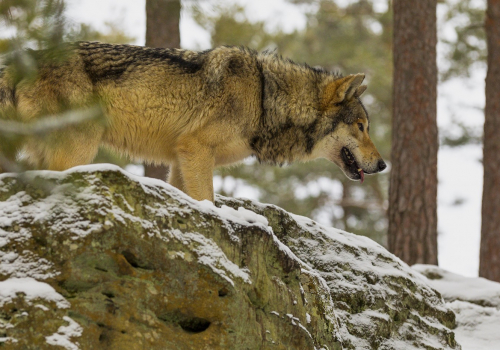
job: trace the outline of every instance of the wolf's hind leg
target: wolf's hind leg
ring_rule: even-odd
[[[168,182],[173,186],[186,193],[186,190],[184,185],[184,181],[182,177],[182,173],[181,172],[179,163],[173,163],[170,165]]]
[[[17,172],[31,169],[26,163],[20,162],[18,158],[19,154],[26,142],[26,136],[3,134],[5,133],[0,133],[0,173],[7,172]]]
[[[5,143],[4,145],[1,139],[0,141],[0,174],[7,172],[6,166],[9,161],[9,158],[5,150]]]
[[[79,125],[63,129],[52,133],[44,137],[38,138],[33,138],[27,143],[26,150],[29,162],[33,164],[39,169],[43,169],[59,171],[65,170],[74,166],[88,164],[93,160],[97,153],[104,131],[104,126],[99,122],[87,122]]]

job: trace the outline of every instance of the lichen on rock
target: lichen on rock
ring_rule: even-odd
[[[113,166],[82,166],[62,173],[47,171],[0,175],[0,282],[9,285],[24,280],[43,285],[47,293],[35,293],[19,288],[0,294],[0,343],[11,349],[50,349],[57,347],[72,349],[353,349],[459,349],[453,335],[454,314],[444,306],[440,295],[426,284],[425,279],[371,240],[319,225],[308,219],[295,216],[271,205],[219,197],[216,204],[196,201],[161,181],[135,177]]]

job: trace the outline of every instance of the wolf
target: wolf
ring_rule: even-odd
[[[370,119],[360,97],[365,90],[364,74],[342,75],[284,59],[276,53],[254,51],[244,47],[219,47],[201,52],[178,49],[153,48],[128,45],[117,45],[95,42],[65,43],[58,51],[64,53],[64,59],[55,59],[50,51],[29,51],[38,69],[35,78],[20,78],[13,64],[7,64],[0,73],[0,118],[9,118],[25,123],[31,123],[66,109],[89,107],[97,100],[102,109],[104,121],[90,120],[42,135],[27,135],[14,153],[21,152],[35,169],[61,170],[92,162],[101,144],[137,159],[152,163],[170,165],[169,182],[195,199],[213,201],[213,171],[215,167],[230,165],[253,155],[261,163],[279,165],[325,158],[338,165],[349,179],[363,181],[365,174],[374,174],[385,169],[386,165],[369,137]]]

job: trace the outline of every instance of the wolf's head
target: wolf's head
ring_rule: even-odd
[[[326,83],[320,90],[320,109],[327,124],[331,123],[333,131],[329,132],[323,140],[319,143],[314,151],[316,157],[322,157],[330,160],[340,167],[349,179],[364,181],[364,175],[377,173],[385,169],[386,165],[370,138],[369,133],[370,127],[368,114],[359,97],[366,89],[366,85],[360,85],[364,79],[364,74],[356,74],[336,79]]]

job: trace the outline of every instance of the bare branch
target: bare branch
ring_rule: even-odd
[[[7,120],[0,120],[0,134],[10,134],[26,136],[32,135],[43,134],[77,124],[100,117],[102,114],[101,108],[96,107],[79,110],[73,110],[57,115],[53,115],[42,118],[42,119],[32,123],[25,123]]]

